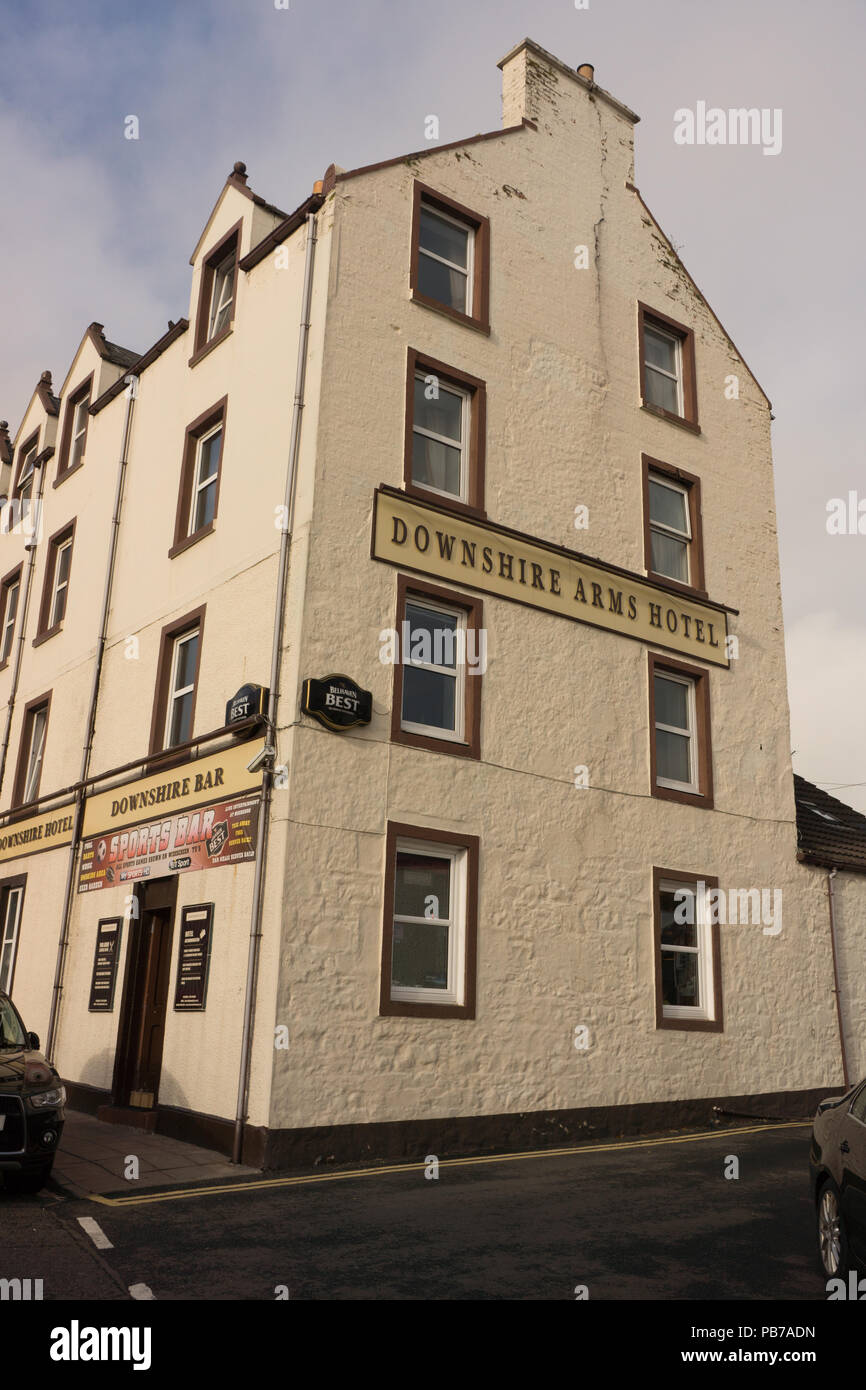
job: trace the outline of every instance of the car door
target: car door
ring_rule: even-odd
[[[850,1103],[839,1131],[842,1169],[841,1197],[842,1213],[847,1228],[849,1242],[852,1252],[860,1262],[866,1261],[866,1084],[864,1082]]]

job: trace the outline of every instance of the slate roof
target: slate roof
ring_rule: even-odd
[[[812,783],[795,774],[794,778],[798,845],[798,857],[801,861],[822,866],[866,873],[866,817]]]

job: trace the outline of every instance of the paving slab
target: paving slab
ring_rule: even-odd
[[[72,1195],[103,1194],[130,1191],[137,1185],[143,1188],[166,1186],[209,1178],[222,1180],[257,1175],[258,1170],[248,1166],[232,1164],[224,1154],[154,1133],[148,1133],[133,1127],[108,1124],[88,1114],[68,1110],[60,1146],[55,1157],[52,1180]],[[125,1159],[132,1154],[139,1160],[138,1181],[125,1178]]]

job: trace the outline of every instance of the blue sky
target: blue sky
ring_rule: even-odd
[[[287,11],[268,0],[125,3],[3,3],[0,133],[4,188],[0,413],[15,429],[40,371],[47,366],[59,383],[88,322],[102,321],[109,338],[143,352],[188,307],[189,255],[233,161],[245,159],[252,188],[288,211],[300,203],[331,161],[350,167],[424,146],[424,116],[437,113],[443,143],[500,125],[500,57],[527,33],[568,63],[593,62],[599,83],[638,112],[636,182],[773,402],[776,483],[796,770],[817,781],[861,784],[839,794],[866,811],[866,536],[827,536],[826,502],[854,490],[866,499],[864,355],[866,280],[862,269],[864,109],[861,74],[866,51],[866,9],[860,0],[735,0],[707,7],[690,0],[593,0],[581,11],[569,0],[464,2],[292,0]],[[743,105],[783,109],[783,148],[775,159],[749,147],[682,147],[673,142],[673,112],[701,100],[725,108]],[[124,140],[124,117],[139,117],[140,140]]]

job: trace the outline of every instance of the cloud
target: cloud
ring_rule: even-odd
[[[866,731],[864,713],[866,690],[866,624],[845,623],[836,613],[826,611],[807,614],[785,630],[791,713],[791,735],[795,770],[856,809],[866,813],[866,786],[846,786],[835,791],[831,783],[846,784],[866,781]]]

